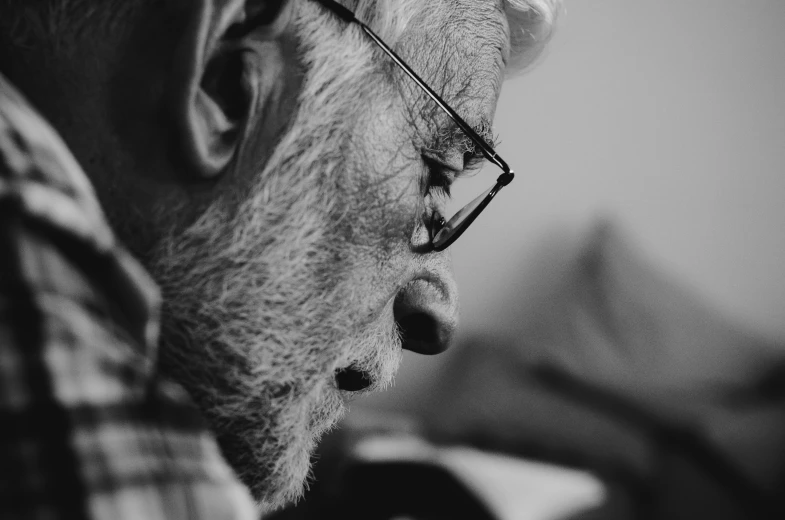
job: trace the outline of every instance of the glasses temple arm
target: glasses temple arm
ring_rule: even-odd
[[[480,148],[484,156],[503,170],[504,174],[509,175],[513,173],[510,168],[494,149],[486,143],[484,139],[480,136],[434,91],[388,46],[365,24],[356,18],[352,11],[333,0],[315,0],[349,23],[355,23],[423,90]]]

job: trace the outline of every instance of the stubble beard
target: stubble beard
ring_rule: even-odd
[[[335,425],[345,410],[344,395],[335,387],[334,370],[351,365],[373,377],[372,391],[389,385],[400,362],[401,340],[392,316],[392,301],[370,313],[363,295],[370,287],[358,287],[352,273],[357,270],[354,246],[338,231],[346,227],[333,224],[349,215],[352,202],[335,177],[347,167],[312,147],[319,142],[323,151],[342,149],[332,126],[319,135],[313,127],[297,135],[290,133],[279,149],[284,151],[274,156],[234,211],[228,199],[241,199],[243,194],[229,193],[186,230],[161,240],[149,267],[163,290],[161,370],[184,386],[208,420],[230,465],[264,508],[275,508],[300,497],[309,472],[310,457],[321,435]]]
[[[310,466],[310,457],[320,436],[334,425],[345,411],[345,393],[335,388],[335,370],[351,365],[372,379],[368,393],[390,385],[401,360],[401,338],[392,314],[392,298],[385,302],[375,274],[385,271],[385,261],[379,259],[379,242],[365,240],[389,226],[366,208],[370,202],[380,205],[367,185],[371,176],[367,168],[347,162],[353,156],[351,138],[364,104],[357,102],[375,89],[365,81],[367,70],[345,55],[348,45],[324,34],[338,29],[324,25],[324,16],[316,6],[303,5],[298,21],[305,60],[313,70],[300,93],[298,113],[261,172],[245,185],[230,180],[228,189],[193,225],[160,241],[148,265],[164,294],[161,360],[162,370],[185,387],[209,422],[228,461],[264,509],[276,508],[301,496]],[[253,160],[242,162],[243,149],[237,169],[253,170]],[[252,134],[245,138],[250,147],[258,140]],[[356,243],[358,231],[364,240],[363,244]]]
[[[335,425],[345,411],[344,396],[335,386],[335,370],[350,365],[372,376],[374,384],[370,391],[389,385],[400,361],[401,342],[391,314],[391,303],[374,317],[366,316],[360,302],[350,294],[357,290],[338,270],[332,242],[324,233],[324,219],[288,224],[285,217],[273,231],[253,222],[266,213],[263,209],[244,211],[229,223],[217,215],[211,215],[179,237],[167,239],[161,246],[167,253],[157,258],[152,270],[164,293],[161,359],[162,370],[185,387],[208,420],[228,461],[262,506],[276,507],[300,497],[309,469],[311,455],[321,435]],[[313,206],[292,208],[293,213],[317,212]]]

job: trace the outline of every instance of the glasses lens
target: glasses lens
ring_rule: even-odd
[[[460,236],[463,232],[477,217],[488,204],[498,191],[501,186],[495,183],[491,188],[485,191],[463,206],[454,214],[434,237],[432,243],[434,248],[438,251],[445,249]]]

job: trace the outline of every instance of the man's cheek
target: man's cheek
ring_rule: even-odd
[[[387,255],[403,248],[408,250],[417,224],[421,221],[424,208],[419,192],[419,183],[411,169],[406,169],[398,167],[396,171],[374,185],[369,185],[364,191],[363,197],[364,201],[365,215],[363,219],[364,232],[367,236],[369,245],[377,248],[380,253]]]
[[[362,225],[364,242],[386,252],[398,247],[407,246],[411,240],[416,225],[422,215],[422,183],[424,166],[412,135],[415,124],[397,96],[388,94],[369,104],[368,112],[353,131],[351,156],[355,158],[349,167],[355,172],[351,183],[356,207],[362,209],[359,221]],[[387,92],[381,86],[378,92]]]

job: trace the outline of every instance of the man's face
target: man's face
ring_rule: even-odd
[[[279,93],[282,106],[298,103],[271,156],[262,160],[255,144],[265,130],[251,126],[231,168],[217,186],[203,212],[184,229],[174,226],[163,231],[146,263],[161,286],[165,297],[162,359],[165,369],[188,388],[214,428],[227,458],[260,501],[272,506],[297,496],[307,475],[310,455],[319,436],[339,419],[350,391],[340,386],[340,373],[371,383],[369,391],[389,385],[397,368],[403,347],[438,350],[450,339],[457,315],[456,290],[445,253],[424,253],[429,240],[428,217],[442,202],[434,176],[455,174],[463,165],[464,144],[446,117],[361,34],[312,1],[295,3],[291,32],[302,74],[296,98],[282,86]],[[376,19],[403,17],[381,34],[394,41],[396,50],[471,124],[482,126],[492,118],[503,74],[503,55],[508,44],[504,17],[493,1],[445,0],[434,2],[410,2],[406,12],[393,12],[384,6]]]

